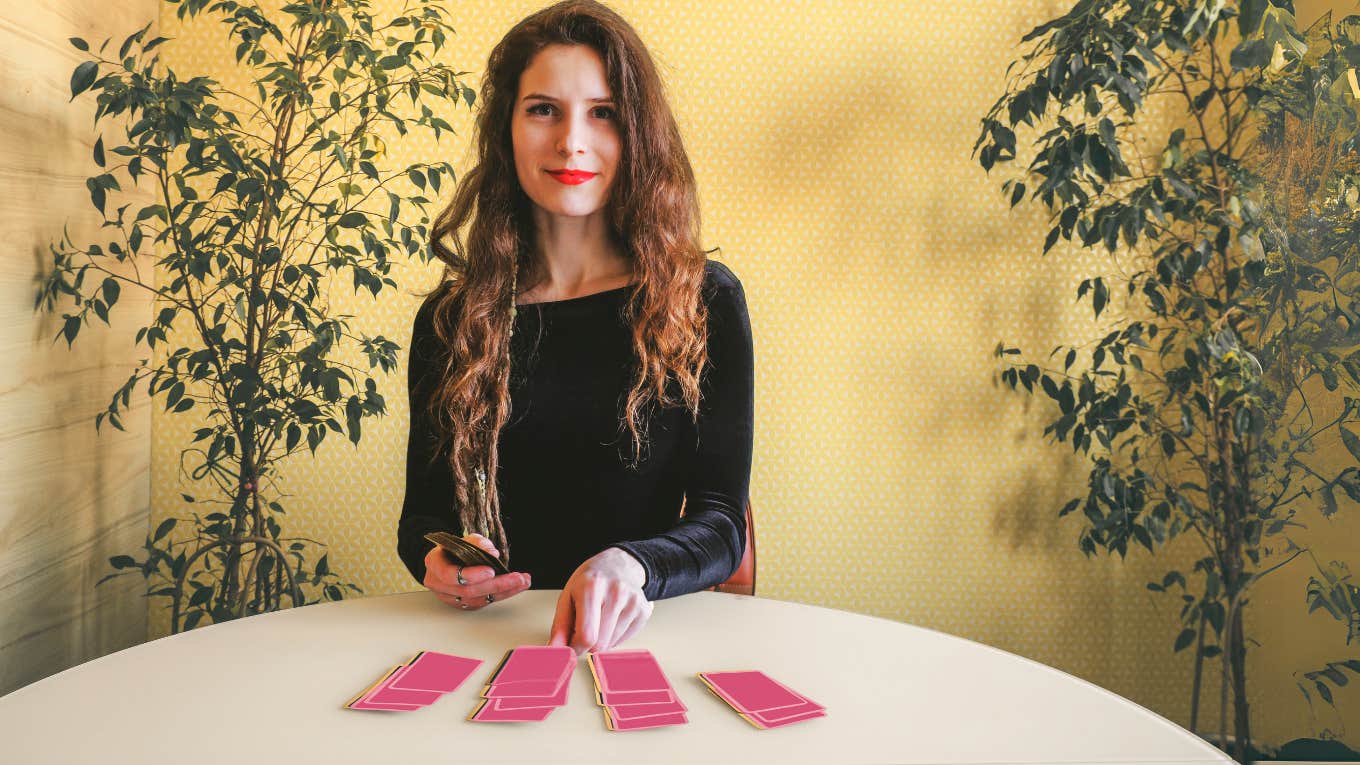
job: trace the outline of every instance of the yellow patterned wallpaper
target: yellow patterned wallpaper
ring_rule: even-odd
[[[840,608],[927,626],[1016,652],[1097,683],[1186,725],[1189,717],[1190,660],[1171,651],[1179,605],[1146,592],[1144,584],[1167,567],[1135,552],[1127,561],[1083,558],[1076,548],[1076,522],[1059,522],[1055,511],[1080,485],[1085,472],[1067,449],[1043,443],[1041,411],[994,385],[992,349],[1000,338],[1033,350],[1099,335],[1086,304],[1072,306],[1073,286],[1102,267],[1103,260],[1071,250],[1038,257],[1046,227],[1038,209],[1008,211],[996,186],[969,157],[978,119],[1000,92],[1003,71],[1024,32],[1065,9],[1061,2],[989,0],[916,2],[758,1],[726,4],[620,0],[612,5],[631,20],[660,62],[699,179],[707,245],[716,247],[747,288],[757,356],[756,448],[751,490],[759,530],[761,596]],[[417,588],[394,554],[394,531],[402,499],[407,413],[403,368],[380,384],[390,415],[367,425],[358,448],[332,434],[319,454],[284,467],[288,531],[328,542],[333,566],[374,595]],[[1302,569],[1265,585],[1253,603],[1251,627],[1263,644],[1253,652],[1250,675],[1256,734],[1276,743],[1349,721],[1345,740],[1360,743],[1360,695],[1349,689],[1336,700],[1345,720],[1323,707],[1312,720],[1290,674],[1342,657],[1345,647],[1329,619],[1304,614]],[[331,310],[357,315],[355,329],[406,344],[420,291],[435,284],[439,269],[410,263],[393,269],[403,293],[355,297],[343,278],[331,296]],[[493,43],[516,21],[543,2],[448,2],[459,34],[449,62],[478,74]],[[153,423],[153,520],[182,511],[179,454],[200,422],[157,413]],[[181,28],[168,6],[162,13],[168,62],[186,74],[210,71],[230,83],[228,46],[210,23]],[[457,138],[390,141],[391,163],[448,160],[464,168],[471,115],[462,109],[448,116]],[[1330,555],[1356,560],[1354,520],[1327,531]],[[1216,720],[1216,684],[1207,685],[1202,719]],[[152,636],[165,633],[166,616],[152,613]],[[985,692],[986,678],[959,678]]]

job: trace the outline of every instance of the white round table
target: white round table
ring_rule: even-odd
[[[0,698],[0,761],[7,763],[367,763],[385,765],[432,762],[975,763],[1231,763],[1213,747],[1160,716],[1101,688],[1032,661],[966,640],[892,621],[794,603],[708,592],[657,602],[649,624],[622,648],[649,648],[688,710],[687,725],[635,731],[609,731],[583,658],[571,678],[568,703],[541,723],[479,723],[466,721],[484,684],[507,649],[546,642],[558,591],[540,589],[477,612],[458,612],[424,592],[370,598],[261,615],[152,641],[64,671]],[[390,713],[342,709],[344,702],[422,649],[478,658],[485,662],[462,687],[424,710]],[[701,684],[696,672],[759,669],[826,707],[828,716],[765,731],[748,724]]]

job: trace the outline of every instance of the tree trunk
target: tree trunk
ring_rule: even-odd
[[[1232,688],[1233,693],[1234,727],[1236,742],[1236,760],[1245,763],[1250,745],[1249,712],[1245,669],[1247,648],[1243,628],[1243,609],[1240,604],[1235,611],[1229,627]]]
[[[1190,729],[1191,733],[1197,733],[1200,700],[1204,659],[1203,653],[1204,633],[1207,621],[1202,603],[1199,623],[1193,677],[1191,713],[1190,718]]]

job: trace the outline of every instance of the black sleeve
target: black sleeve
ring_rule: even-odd
[[[616,544],[641,562],[648,575],[643,594],[651,601],[702,590],[724,582],[738,567],[744,554],[746,527],[745,509],[748,497],[753,445],[754,373],[752,336],[744,292],[737,278],[724,266],[710,260],[712,280],[708,319],[708,363],[702,381],[696,452],[685,493],[685,515],[674,527],[655,537]]]
[[[430,466],[430,456],[437,445],[437,438],[426,411],[427,403],[443,367],[438,340],[433,330],[432,295],[421,307],[415,319],[408,357],[408,398],[410,406],[410,430],[407,450],[405,495],[397,532],[398,554],[416,581],[423,585],[425,573],[424,558],[433,545],[423,538],[429,531],[445,531],[461,536],[461,525],[453,511],[453,479],[447,460],[442,457]]]

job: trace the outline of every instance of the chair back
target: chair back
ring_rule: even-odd
[[[755,536],[752,507],[749,498],[746,507],[746,535],[745,552],[737,569],[727,581],[710,589],[716,591],[753,596],[755,595],[756,573],[756,551]]]

